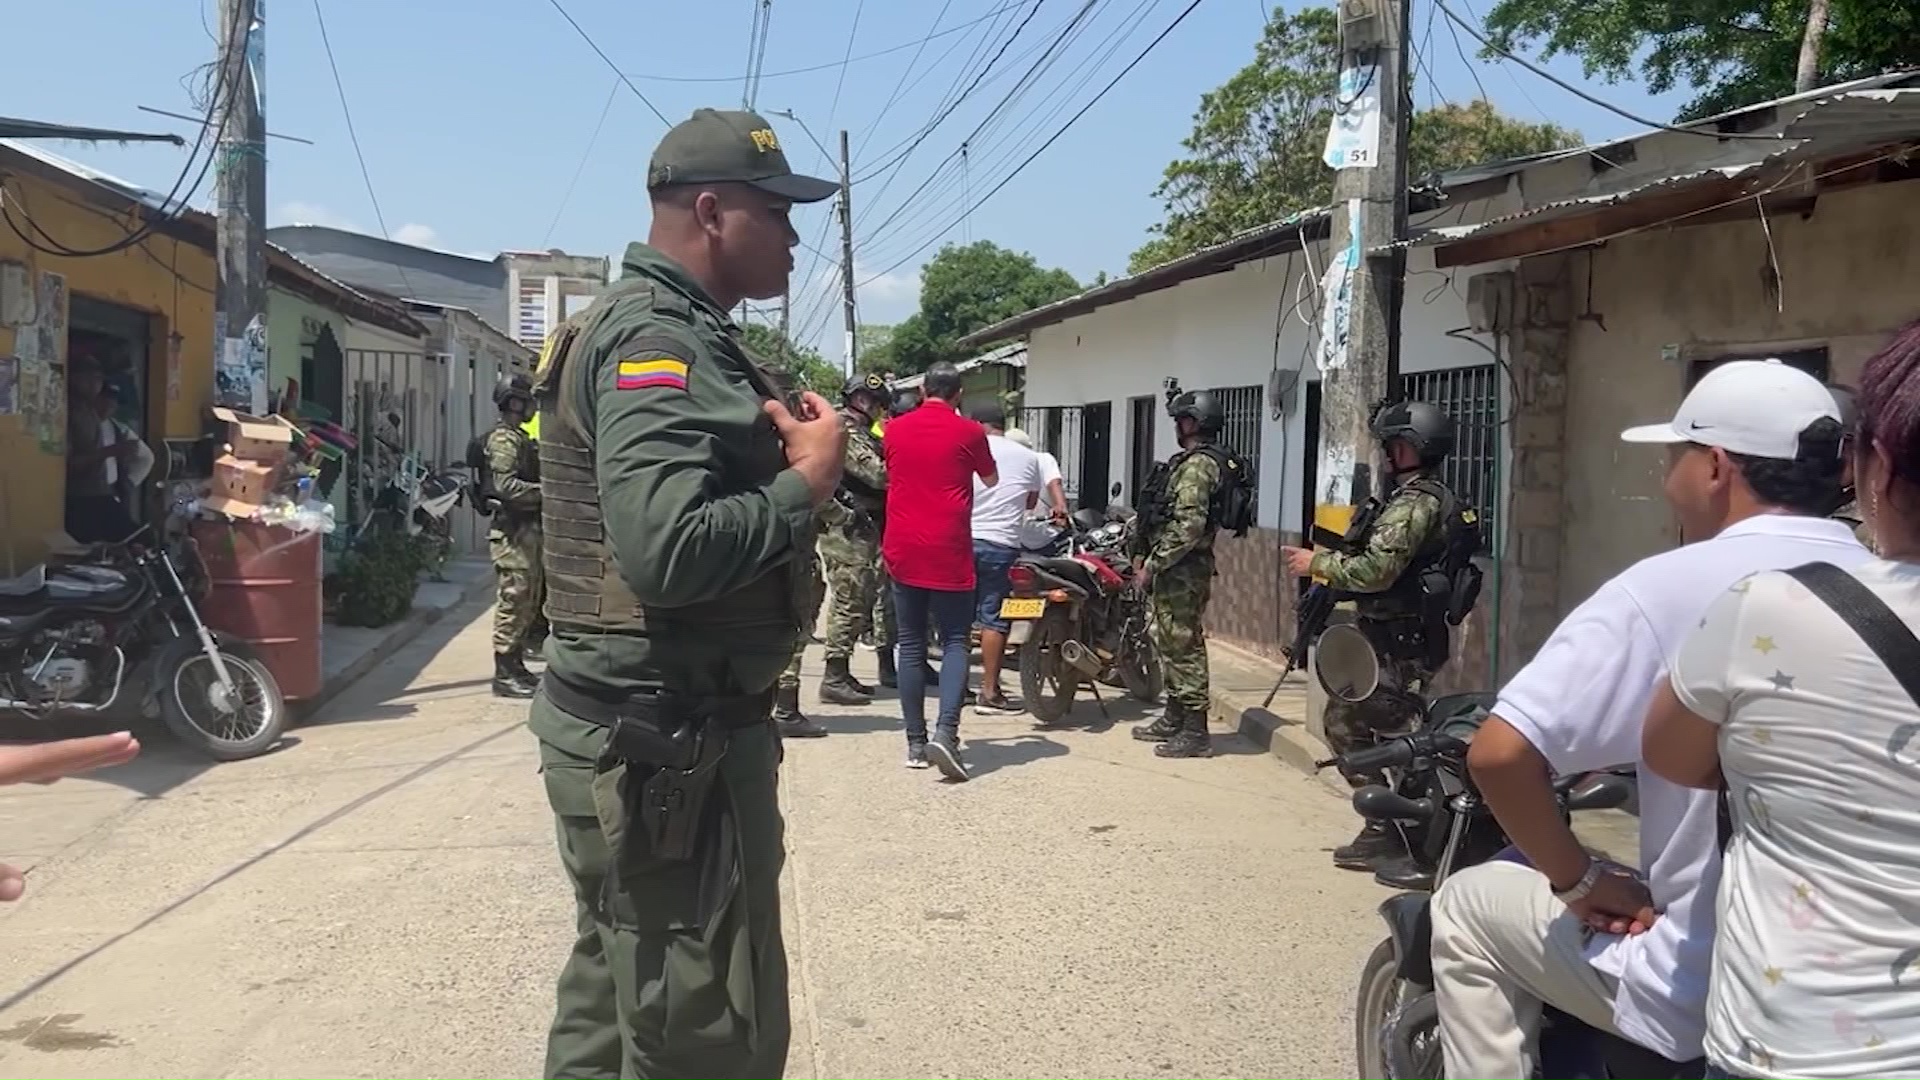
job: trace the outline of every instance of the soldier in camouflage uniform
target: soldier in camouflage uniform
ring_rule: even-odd
[[[1420,611],[1421,589],[1416,556],[1433,550],[1444,529],[1443,513],[1449,497],[1436,472],[1454,445],[1453,421],[1439,408],[1418,401],[1383,405],[1372,417],[1371,433],[1381,441],[1396,485],[1356,554],[1288,547],[1282,553],[1291,574],[1316,577],[1340,592],[1360,594],[1355,607],[1360,625],[1381,648],[1382,682],[1410,692],[1421,691],[1437,669]],[[1402,715],[1382,716],[1374,702],[1355,704],[1329,701],[1324,708],[1325,738],[1336,755],[1373,744],[1379,731],[1404,724]],[[1333,851],[1335,864],[1343,868],[1375,870],[1406,851],[1395,832],[1370,821],[1352,842]],[[1348,772],[1346,779],[1355,788],[1383,781],[1378,776]]]
[[[492,395],[499,412],[497,424],[484,440],[492,494],[497,500],[489,533],[490,556],[496,571],[498,590],[493,633],[495,665],[491,691],[498,697],[532,698],[539,680],[525,666],[526,654],[543,603],[539,473],[535,447],[522,426],[535,408],[531,380],[516,374],[501,379]]]
[[[879,658],[879,684],[893,690],[898,688],[897,661],[897,634],[893,604],[893,587],[882,560],[876,559],[876,602],[874,607],[871,640]],[[885,422],[917,407],[920,399],[916,390],[901,389],[894,392],[888,404],[885,418],[876,418],[874,429],[876,440],[883,443]]]
[[[1163,669],[1167,706],[1161,718],[1132,730],[1136,739],[1159,742],[1154,754],[1167,758],[1209,757],[1212,753],[1208,722],[1210,701],[1209,670],[1203,621],[1215,572],[1213,504],[1222,483],[1221,468],[1212,456],[1194,450],[1213,441],[1224,424],[1224,410],[1217,397],[1204,391],[1181,395],[1168,406],[1177,426],[1182,452],[1169,463],[1165,520],[1153,524],[1153,535],[1143,537],[1147,553],[1141,566],[1140,587],[1150,591],[1149,633]]]
[[[850,379],[843,388],[841,418],[847,432],[846,460],[840,489],[835,500],[846,514],[838,524],[823,523],[819,543],[832,596],[825,646],[826,672],[819,690],[821,701],[844,705],[870,704],[873,691],[850,674],[850,661],[856,640],[869,629],[876,601],[877,573],[887,477],[880,446],[871,429],[875,418],[884,410],[887,399],[885,383],[876,373]]]

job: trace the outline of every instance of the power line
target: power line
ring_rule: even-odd
[[[758,80],[818,72],[889,55],[924,45],[932,39],[951,35],[996,17],[1008,10],[1021,6],[1026,0],[1015,0],[968,21],[938,31],[920,39],[901,43],[844,60],[776,71],[729,76],[672,76],[648,74],[636,74],[631,77],[644,81],[695,84],[709,84],[745,82],[750,76]]]
[[[928,35],[922,38],[914,55],[902,71],[894,86],[883,101],[880,110],[861,133],[860,140],[854,150],[854,157],[860,157],[873,132],[890,109],[900,98],[901,91],[925,47],[934,35],[931,30]],[[945,0],[932,25],[936,31],[952,4],[953,0]]]
[[[1092,98],[1018,166],[985,194],[964,210],[961,220],[992,198],[1069,130],[1196,10],[1203,0],[1191,0],[1186,8]],[[958,224],[958,219],[905,257],[861,283],[866,284],[885,276],[911,260]]]
[[[1442,13],[1459,28],[1464,30],[1488,50],[1523,67],[1538,76],[1588,102],[1636,123],[1655,129],[1716,139],[1738,139],[1780,141],[1778,134],[1761,134],[1719,131],[1677,126],[1649,119],[1624,109],[1560,78],[1527,60],[1496,45],[1477,28],[1450,9],[1442,0],[1432,0]]]
[[[748,70],[743,91],[743,103],[748,110],[753,109],[757,100],[767,44],[769,40],[772,0],[750,0],[754,4],[755,20],[750,33]]]
[[[672,122],[642,93],[560,3],[560,0],[549,0],[550,4],[561,14],[577,33],[618,77],[625,86],[660,120],[663,125],[672,126]]]
[[[350,108],[328,35],[320,0],[313,0],[313,7],[321,39],[342,109],[350,140],[375,216],[383,237],[390,240],[391,234],[385,221],[355,127]]]
[[[590,137],[564,194],[558,205],[541,242],[541,247],[545,248],[561,220],[592,153],[620,89],[620,84],[617,79],[612,85],[606,101],[592,130]]]
[[[833,128],[838,105],[843,90],[846,73],[856,38],[860,20],[864,10],[865,0],[858,0],[852,20],[846,47],[836,81],[835,90],[829,110],[827,126],[829,130]],[[822,161],[827,160],[826,151],[822,148]]]

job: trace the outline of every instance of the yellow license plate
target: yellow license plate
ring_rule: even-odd
[[[1047,600],[1043,598],[1008,598],[1001,604],[1000,615],[1003,619],[1035,619],[1043,616],[1047,605]]]

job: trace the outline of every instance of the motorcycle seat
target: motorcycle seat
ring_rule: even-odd
[[[0,580],[0,598],[26,598],[35,597],[45,589],[47,582],[47,573],[45,565],[41,564],[33,567],[24,573],[15,577]]]
[[[42,591],[29,597],[14,598],[0,596],[0,607],[14,612],[26,608],[63,608],[96,611],[118,611],[142,595],[143,587],[139,580],[119,571],[99,566],[65,566],[47,578]]]
[[[25,637],[32,633],[49,618],[50,612],[44,608],[18,613],[0,612],[0,640],[11,640]]]
[[[1098,592],[1099,588],[1093,569],[1080,560],[1069,557],[1022,557],[1019,561],[1028,563],[1052,575],[1069,581],[1092,593]]]

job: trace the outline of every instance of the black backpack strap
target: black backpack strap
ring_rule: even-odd
[[[1859,636],[1916,704],[1920,707],[1920,638],[1870,589],[1851,574],[1831,563],[1813,562],[1785,571],[1828,607]],[[1720,844],[1723,851],[1731,836],[1731,817],[1723,781],[1720,802]]]

